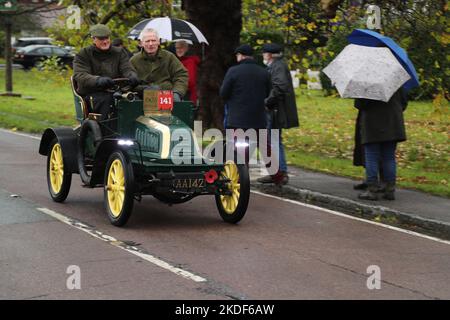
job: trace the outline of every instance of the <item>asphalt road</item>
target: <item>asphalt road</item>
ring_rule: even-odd
[[[38,154],[39,139],[0,130],[0,299],[249,299],[450,299],[450,243],[427,238],[327,211],[259,194],[252,193],[247,214],[237,226],[223,223],[216,209],[213,197],[199,197],[185,204],[168,206],[149,196],[135,206],[132,217],[124,229],[110,225],[103,207],[103,194],[101,189],[82,189],[79,177],[74,175],[69,196],[64,204],[53,203],[48,195],[46,179],[46,159]],[[379,287],[373,277],[378,275],[381,282]]]

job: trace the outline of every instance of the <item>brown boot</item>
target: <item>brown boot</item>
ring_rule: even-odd
[[[364,200],[370,200],[374,201],[378,200],[377,190],[378,188],[378,184],[376,183],[369,183],[368,185],[368,189],[364,192],[358,195],[358,198]]]
[[[283,171],[279,171],[274,175],[272,177],[273,181],[276,185],[281,186],[281,185],[285,185],[288,183],[289,179],[287,172]]]

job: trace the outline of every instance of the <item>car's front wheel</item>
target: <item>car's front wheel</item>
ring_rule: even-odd
[[[105,172],[104,189],[104,201],[109,220],[114,226],[123,226],[128,220],[130,218],[134,202],[134,177],[133,168],[128,156],[121,151],[117,151],[112,153],[108,160]]]
[[[50,145],[47,158],[47,181],[49,192],[52,198],[56,202],[63,202],[67,197],[70,189],[72,176],[71,172],[68,172],[67,167],[64,162],[64,160],[62,148],[57,138],[54,138]]]
[[[228,180],[227,186],[228,190],[227,194],[215,196],[216,204],[221,217],[225,222],[236,223],[240,221],[245,215],[248,205],[250,194],[250,182],[248,168],[246,165],[238,165],[233,161],[227,161],[224,166],[224,169],[221,173],[222,178]]]

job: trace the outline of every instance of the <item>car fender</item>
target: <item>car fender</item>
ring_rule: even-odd
[[[119,150],[123,151],[126,156],[127,154],[127,150],[130,146],[119,145],[118,141],[122,139],[106,139],[101,141],[97,148],[94,161],[94,166],[92,170],[90,185],[92,187],[94,187],[104,183],[104,179],[105,169],[107,162],[109,158],[112,153]]]
[[[50,144],[55,137],[57,138],[59,143],[61,146],[63,154],[64,162],[68,167],[68,171],[72,173],[78,173],[78,168],[76,159],[77,149],[77,135],[75,130],[71,128],[47,128],[44,132],[41,139],[39,149],[39,154],[46,156],[48,155]]]

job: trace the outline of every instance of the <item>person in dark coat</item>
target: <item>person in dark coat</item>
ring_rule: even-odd
[[[358,112],[355,124],[354,146],[353,155],[353,166],[360,166],[365,167],[364,151],[364,147],[361,143],[360,124],[361,113],[359,110]],[[384,183],[383,178],[382,166],[380,163],[379,170],[380,168],[379,176],[380,180],[380,184],[377,190],[378,193],[384,193],[385,191]],[[368,186],[367,181],[365,180],[362,182],[354,185],[353,188],[355,190],[367,190]]]
[[[380,162],[383,168],[383,179],[386,184],[385,191],[383,198],[390,200],[395,200],[396,164],[395,153],[398,142],[406,141],[406,134],[404,122],[403,113],[407,106],[407,99],[406,94],[401,87],[391,98],[387,103],[380,101],[365,99],[355,99],[355,106],[360,112],[360,129],[361,143],[364,147],[365,164],[368,189],[367,191],[359,195],[359,199],[372,200],[379,200],[376,192],[378,188],[378,177]]]
[[[270,77],[264,68],[258,65],[252,56],[254,50],[248,45],[241,45],[235,51],[238,65],[232,67],[227,71],[220,89],[220,95],[226,103],[227,109],[227,115],[225,121],[226,128],[257,129],[266,129],[266,120],[264,104],[264,100],[269,94],[271,86]]]
[[[282,142],[282,129],[286,129],[299,126],[298,114],[294,90],[290,71],[282,56],[282,49],[280,45],[273,43],[268,43],[263,45],[262,49],[264,62],[268,67],[267,69],[271,77],[272,87],[270,94],[265,100],[265,107],[269,110],[267,115],[268,129],[280,129],[279,136],[279,170],[275,175],[271,175],[259,178],[257,181],[263,183],[288,184],[288,171],[283,143]]]
[[[93,45],[82,49],[74,58],[73,67],[73,77],[76,83],[78,92],[86,101],[92,112],[101,114],[101,120],[105,120],[109,117],[111,106],[113,102],[112,93],[105,91],[114,85],[113,78],[129,78],[132,86],[138,85],[138,78],[131,65],[128,57],[126,53],[122,48],[112,47],[110,37],[111,33],[108,27],[102,24],[98,24],[90,28],[90,33],[93,40]]]
[[[225,102],[225,108],[226,112],[224,122],[224,127],[228,129],[242,129],[245,131],[249,129],[266,129],[266,121],[264,101],[269,94],[271,87],[270,77],[264,67],[258,65],[253,56],[253,48],[247,43],[236,48],[235,53],[238,64],[229,68],[224,78],[220,91],[220,95]],[[245,159],[246,163],[253,152],[252,141],[248,141],[251,147],[246,149]],[[258,130],[257,135],[256,139],[258,139]]]

